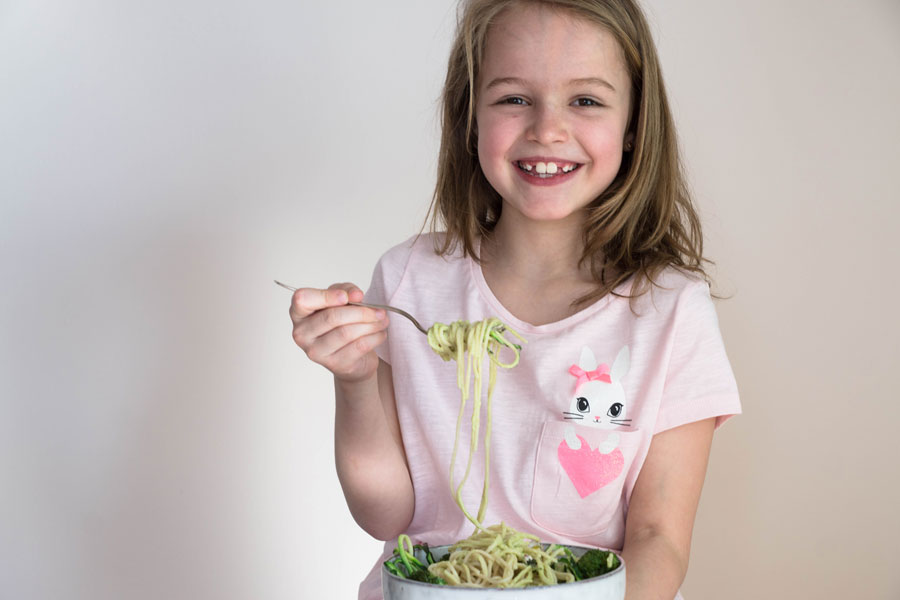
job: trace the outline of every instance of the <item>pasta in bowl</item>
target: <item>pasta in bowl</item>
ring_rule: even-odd
[[[505,558],[503,550],[492,560],[484,560],[469,549],[463,549],[473,563],[486,562],[485,569],[497,577],[493,583],[502,587],[482,587],[473,583],[458,583],[442,579],[448,576],[446,568],[440,566],[446,557],[453,561],[453,552],[461,543],[451,546],[414,546],[412,557],[431,572],[441,573],[441,583],[414,580],[404,576],[406,569],[401,566],[401,573],[394,573],[388,560],[382,568],[382,589],[385,600],[507,600],[524,597],[530,600],[623,600],[625,592],[625,566],[620,556],[613,552],[572,546],[559,546],[551,544],[528,543],[522,554],[524,558],[510,558],[516,549]],[[612,565],[605,573],[577,580],[565,563],[576,565],[586,557],[600,556],[607,565]],[[474,536],[495,534],[501,525],[489,528]],[[541,552],[546,561],[528,559]],[[519,565],[508,565],[512,561]],[[400,560],[395,552],[395,559]]]

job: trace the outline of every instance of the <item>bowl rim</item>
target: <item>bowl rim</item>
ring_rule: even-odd
[[[483,592],[488,589],[494,592],[516,592],[521,593],[533,590],[544,590],[561,584],[541,585],[534,585],[523,587],[493,588],[481,588],[444,585],[422,582],[397,576],[388,571],[382,560],[381,569],[382,579],[387,578],[396,582],[416,586],[425,586],[429,588],[438,588],[446,590],[454,590],[454,593]],[[598,576],[563,584],[567,586],[590,584],[618,575],[625,570],[625,562],[620,552],[612,549],[564,544],[541,543],[542,548],[546,549],[552,545],[565,546],[574,552],[578,550],[581,554],[592,549],[598,549],[615,554],[621,564],[613,570]],[[445,545],[428,546],[431,552],[440,552],[449,549],[453,544]]]

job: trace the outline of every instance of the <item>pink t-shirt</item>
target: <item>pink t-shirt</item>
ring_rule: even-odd
[[[736,383],[725,352],[707,283],[672,269],[662,273],[657,286],[631,306],[628,299],[608,295],[574,315],[557,322],[536,326],[517,319],[492,294],[477,263],[458,254],[447,258],[435,255],[432,235],[421,235],[389,250],[377,265],[365,300],[400,307],[411,313],[426,327],[436,322],[477,321],[494,315],[525,338],[519,365],[511,370],[499,369],[494,390],[489,493],[485,525],[502,522],[549,542],[622,549],[628,502],[654,433],[715,416],[718,425],[741,410]],[[414,541],[437,545],[451,544],[470,535],[474,528],[458,508],[450,491],[449,469],[460,402],[455,361],[445,362],[430,349],[424,335],[402,317],[392,315],[387,342],[376,351],[392,367],[398,416],[415,493],[415,513],[407,532]],[[479,445],[462,498],[471,515],[478,511],[484,477],[483,448]],[[381,598],[380,565],[396,546],[396,540],[387,541],[384,553],[360,587],[360,600]],[[457,483],[465,469],[470,437],[471,400],[462,424],[455,476]]]

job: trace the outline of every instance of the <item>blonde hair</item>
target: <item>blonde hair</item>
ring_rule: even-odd
[[[515,4],[535,4],[568,11],[608,30],[619,44],[632,85],[632,116],[627,130],[635,137],[633,151],[625,152],[619,172],[608,188],[586,208],[587,216],[583,232],[584,250],[580,264],[588,266],[597,286],[596,291],[576,300],[577,304],[599,298],[635,276],[630,298],[644,293],[663,269],[673,266],[709,279],[703,269],[701,224],[685,181],[678,151],[677,138],[653,39],[643,13],[635,0],[464,0],[450,57],[442,97],[442,132],[435,192],[429,213],[433,232],[443,225],[447,235],[436,238],[436,252],[447,255],[461,245],[464,254],[480,260],[475,250],[478,238],[490,234],[500,217],[502,199],[486,180],[479,164],[475,120],[476,90],[489,28],[500,13]]]

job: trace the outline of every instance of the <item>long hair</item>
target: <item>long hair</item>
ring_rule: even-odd
[[[483,175],[477,155],[477,129],[475,121],[476,90],[489,28],[500,13],[515,4],[539,4],[566,11],[603,27],[613,35],[620,47],[632,85],[632,116],[627,130],[634,135],[634,149],[624,154],[619,173],[605,191],[585,208],[587,215],[583,232],[584,249],[580,264],[588,266],[597,286],[595,290],[574,302],[580,304],[613,292],[619,285],[634,277],[629,297],[636,297],[647,291],[657,275],[670,265],[709,279],[702,266],[709,262],[703,257],[701,224],[690,197],[679,157],[677,138],[655,47],[647,22],[636,0],[464,0],[451,52],[442,96],[441,137],[436,187],[429,213],[432,231],[444,228],[447,235],[436,238],[436,252],[447,255],[461,246],[464,254],[480,261],[475,249],[479,238],[490,234],[500,217],[502,200]]]

